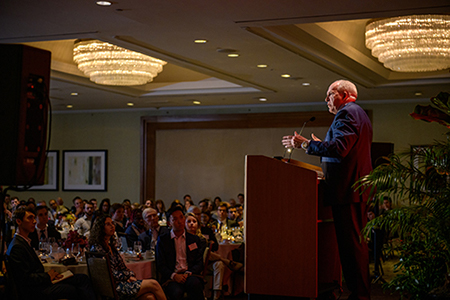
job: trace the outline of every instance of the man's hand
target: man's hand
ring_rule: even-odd
[[[48,273],[52,282],[54,280],[57,279],[61,279],[63,276],[54,270],[52,269],[48,271]]]
[[[187,274],[175,274],[173,278],[173,280],[177,282],[178,283],[185,283],[187,279],[190,276]]]
[[[314,141],[322,142],[320,141],[322,140],[316,137],[318,136],[315,136],[312,132],[311,136]]]
[[[284,136],[282,140],[282,144],[286,147],[284,148],[301,148],[301,145],[303,142],[309,140],[304,137],[300,135],[299,135],[295,130],[294,135],[286,136]]]

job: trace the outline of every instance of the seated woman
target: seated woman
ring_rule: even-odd
[[[108,254],[111,264],[112,273],[115,280],[117,292],[121,300],[134,298],[142,300],[145,299],[149,299],[166,300],[166,297],[161,287],[157,281],[153,279],[137,280],[134,273],[127,268],[116,248],[114,244],[114,239],[115,227],[111,217],[104,215],[97,218],[97,219],[93,226],[89,240],[90,250],[96,252],[100,252]]]
[[[242,264],[231,261],[227,259],[223,258],[218,254],[211,252],[210,255],[208,268],[212,269],[213,273],[214,282],[213,286],[214,294],[214,300],[223,298],[222,287],[223,278],[224,274],[224,264],[232,270],[236,270],[242,268],[243,266]],[[199,236],[203,244],[205,245],[201,245],[206,248],[208,241],[202,234],[200,230],[199,220],[197,218],[194,213],[186,213],[186,222],[185,227],[187,232]]]

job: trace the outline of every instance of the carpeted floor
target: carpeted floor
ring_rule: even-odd
[[[371,300],[398,300],[400,297],[398,293],[391,294],[391,291],[387,291],[382,288],[383,282],[391,280],[395,275],[393,271],[394,265],[398,260],[394,257],[386,260],[382,265],[384,273],[377,281],[372,283],[371,288]],[[337,289],[335,292],[336,299],[341,300],[346,300],[350,293],[343,282],[343,290],[341,294]],[[247,300],[248,296],[245,294],[241,294],[233,297],[229,296],[225,297],[226,300]],[[371,270],[371,274],[373,274],[374,264],[372,263],[370,264]],[[275,300],[275,297],[268,297],[266,299]]]

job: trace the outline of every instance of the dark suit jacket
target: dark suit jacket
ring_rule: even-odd
[[[9,270],[16,285],[21,300],[22,299],[35,299],[43,289],[51,285],[50,276],[44,271],[44,267],[31,246],[27,242],[25,239],[17,235],[15,235],[7,250],[6,254]]]
[[[149,229],[142,233],[138,236],[138,240],[142,242],[142,250],[145,251],[150,249],[151,248],[152,234],[151,229]],[[165,226],[160,226],[159,228],[158,237],[166,233],[170,232],[169,228]]]
[[[175,241],[171,238],[170,231],[164,234],[159,236],[156,248],[156,262],[158,271],[161,275],[161,282],[163,283],[170,279],[171,274],[175,271],[176,258]],[[185,232],[186,236],[186,245],[188,270],[194,274],[200,275],[203,270],[203,256],[205,248],[203,247],[200,239],[198,236]]]
[[[360,195],[360,191],[355,192],[352,186],[358,179],[370,173],[372,169],[371,158],[372,127],[369,118],[362,108],[352,101],[338,111],[331,125],[323,142],[311,141],[306,154],[321,156],[322,167],[325,177],[324,203],[328,205],[345,204],[367,201],[367,193]]]
[[[50,225],[48,225],[47,229],[48,233],[48,237],[47,238],[53,237],[57,240],[55,241],[61,240],[61,235],[54,226]],[[38,249],[39,247],[39,242],[37,230],[38,230],[36,227],[35,231],[31,232],[28,237],[31,239],[31,245],[34,249]]]

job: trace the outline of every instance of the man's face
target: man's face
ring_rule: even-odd
[[[18,199],[17,198],[13,198],[15,199],[11,200],[11,206],[14,207],[15,207],[20,203]]]
[[[345,94],[341,95],[337,90],[337,84],[333,82],[328,89],[327,94],[325,100],[329,109],[329,112],[333,114],[337,114],[338,110],[345,104],[344,98]]]
[[[207,209],[207,202],[201,202],[199,205],[200,208],[202,212],[205,212]]]
[[[209,216],[207,214],[203,213],[202,212],[200,219],[200,223],[201,221],[202,226],[207,226],[207,225],[209,221]]]
[[[384,200],[383,203],[383,208],[386,210],[390,210],[392,207],[391,203],[387,200]]]
[[[27,235],[35,230],[35,226],[36,222],[35,216],[33,213],[26,211],[26,213],[23,219],[24,220],[17,220],[17,223],[21,232]]]
[[[218,209],[218,217],[222,220],[227,218],[227,211],[226,207],[222,206],[221,205]]]
[[[367,216],[368,220],[373,220],[375,218],[375,214],[373,212],[369,211],[368,213],[367,211]]]
[[[102,206],[102,211],[106,213],[110,212],[108,211],[109,209],[109,204],[106,202],[104,202]]]
[[[238,208],[238,215],[241,217],[243,217],[243,207],[241,206],[239,207]]]
[[[228,218],[232,220],[235,220],[237,215],[237,212],[236,208],[229,208],[228,214]]]
[[[244,203],[244,197],[240,195],[238,197],[239,203],[243,205]]]
[[[184,230],[185,223],[185,219],[184,214],[180,211],[176,211],[172,213],[169,220],[170,220],[170,223],[174,231],[180,231]]]
[[[144,221],[142,215],[142,213],[137,213],[135,217],[133,222],[134,222],[135,225],[139,228],[143,228],[144,226]]]
[[[94,211],[97,210],[97,201],[95,200],[91,200],[92,205],[93,203]]]
[[[185,204],[186,202],[191,200],[191,198],[192,197],[188,196],[184,198],[184,199]]]
[[[63,199],[60,197],[58,197],[57,200],[58,205],[63,205]]]
[[[113,219],[116,221],[121,222],[123,220],[124,216],[124,209],[122,208],[118,208],[120,209],[117,209],[113,215]]]
[[[157,228],[158,224],[159,218],[157,214],[158,213],[149,213],[151,214],[147,214],[147,215],[144,221],[145,221],[146,225],[151,228]]]
[[[89,203],[90,204],[85,204],[85,209],[84,207],[85,212],[88,216],[92,216],[94,212],[94,207],[93,205]]]
[[[37,222],[38,226],[45,226],[48,222],[48,213],[47,209],[40,209],[37,213]]]
[[[74,205],[76,209],[81,208],[82,202],[82,200],[81,199],[77,199],[74,201]]]
[[[52,209],[55,210],[57,209],[57,205],[56,201],[52,199],[53,200],[50,200],[49,204]]]

